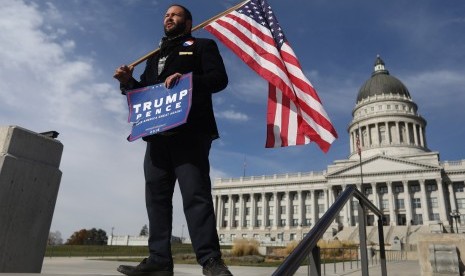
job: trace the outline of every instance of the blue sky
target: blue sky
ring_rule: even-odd
[[[63,174],[51,230],[60,231],[65,240],[76,230],[95,227],[121,235],[136,235],[147,221],[144,200],[144,182],[142,173],[143,141],[129,143],[125,139],[130,131],[124,97],[119,94],[118,83],[111,77],[117,66],[134,61],[156,46],[162,34],[162,17],[171,1],[143,0],[104,0],[44,1],[2,0],[0,17],[0,125],[16,125],[38,132],[54,129],[60,132],[59,139],[64,145],[61,167]],[[350,122],[358,90],[371,75],[376,55],[380,54],[391,74],[402,81],[419,107],[419,112],[428,122],[426,130],[428,148],[440,152],[441,160],[465,160],[465,151],[463,146],[465,109],[465,1],[418,0],[410,1],[338,1],[268,0],[271,5],[307,76],[315,87],[339,135],[327,154],[322,153],[315,144],[277,149],[265,149],[267,84],[218,41],[230,80],[227,89],[213,97],[221,139],[214,142],[211,152],[212,179],[219,177],[234,177],[293,172],[322,171],[335,160],[345,159],[349,153],[347,129]],[[191,8],[195,25],[239,2],[230,1],[176,1]],[[175,191],[174,234],[180,236],[184,220],[179,193]],[[208,32],[201,30],[195,36],[213,38]],[[137,77],[143,69],[142,65],[135,69]]]

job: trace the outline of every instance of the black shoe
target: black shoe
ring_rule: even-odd
[[[147,258],[145,258],[140,264],[136,266],[120,265],[117,269],[117,271],[129,276],[173,276],[173,264],[155,264],[147,263]]]
[[[210,258],[203,266],[203,275],[212,276],[233,276],[231,272],[230,272],[222,259],[218,258]]]

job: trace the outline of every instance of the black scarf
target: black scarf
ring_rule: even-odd
[[[187,39],[192,37],[191,34],[182,34],[172,38],[170,37],[163,37],[159,44],[159,49],[160,47],[159,53],[159,57],[166,57],[172,52],[174,48],[178,46],[182,43]]]

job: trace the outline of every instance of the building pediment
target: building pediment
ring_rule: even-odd
[[[406,173],[428,171],[436,171],[441,170],[441,167],[405,159],[381,155],[377,155],[361,161],[362,171],[364,175],[383,174],[393,174]],[[358,161],[356,164],[352,163],[328,174],[326,178],[360,175],[360,164]]]

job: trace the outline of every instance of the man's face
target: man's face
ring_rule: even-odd
[[[186,32],[188,27],[190,28],[190,23],[191,22],[186,20],[184,11],[181,7],[177,6],[171,6],[167,11],[164,18],[164,31],[166,36],[169,37],[173,37]]]

